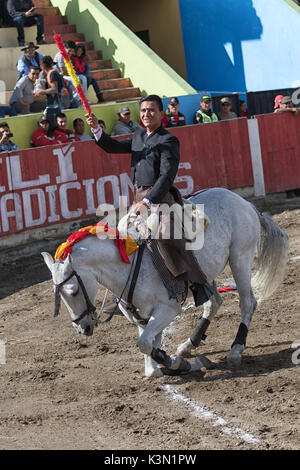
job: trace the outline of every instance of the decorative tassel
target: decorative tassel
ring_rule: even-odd
[[[82,103],[88,114],[91,114],[92,110],[90,106],[84,93],[83,89],[77,76],[72,63],[68,54],[66,50],[62,39],[60,35],[56,33],[53,37],[60,52],[65,62],[65,63],[69,76],[71,76],[73,83]]]

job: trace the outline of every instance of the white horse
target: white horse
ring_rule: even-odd
[[[258,302],[269,297],[282,282],[287,264],[288,246],[288,236],[268,217],[259,214],[254,206],[236,194],[226,189],[214,188],[192,196],[190,200],[196,204],[203,204],[210,223],[205,232],[203,248],[195,253],[199,263],[209,283],[213,282],[229,262],[239,295],[240,301],[241,321],[238,332],[227,357],[230,366],[236,366],[240,364],[252,316]],[[68,256],[64,262],[54,260],[49,253],[41,253],[51,273],[56,291],[56,299],[61,296],[70,313],[73,325],[80,334],[91,335],[97,322],[94,303],[99,283],[126,301],[129,287],[127,281],[132,266],[122,262],[113,240],[91,236],[73,245],[72,255]],[[203,316],[190,338],[178,347],[176,355],[170,357],[160,349],[162,332],[181,311],[181,305],[174,299],[170,299],[158,273],[154,267],[149,251],[145,250],[133,297],[133,303],[139,313],[139,318],[135,317],[132,312],[120,304],[121,310],[128,320],[137,324],[139,332],[138,347],[145,356],[145,375],[158,377],[163,374],[162,364],[168,369],[187,372],[198,367],[182,358],[199,345],[211,320],[221,304],[221,299],[216,288],[212,297],[204,306]],[[258,266],[251,285],[251,270],[254,260],[256,249],[258,247]],[[130,255],[131,262],[135,255]]]

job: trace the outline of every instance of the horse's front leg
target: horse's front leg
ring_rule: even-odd
[[[148,377],[159,377],[163,376],[163,373],[160,367],[158,367],[158,363],[150,356],[152,355],[144,354],[145,376]],[[161,342],[162,332],[155,337],[155,338],[153,342],[153,348],[160,348],[161,344]],[[144,328],[138,325],[139,335],[140,336],[144,333]]]
[[[204,304],[204,311],[202,317],[191,335],[185,342],[180,344],[177,349],[176,354],[180,356],[187,357],[191,357],[191,351],[195,349],[201,345],[201,341],[205,340],[206,336],[206,332],[209,326],[212,319],[215,315],[222,304],[222,300],[220,294],[219,294],[215,284],[214,285],[214,293],[212,297]]]
[[[162,365],[168,369],[180,373],[198,370],[204,366],[198,363],[193,365],[181,357],[175,355],[169,356],[159,348],[161,339],[162,332],[171,322],[180,311],[180,306],[176,303],[173,308],[162,305],[156,307],[146,327],[141,334],[137,342],[138,346],[143,353],[151,359],[145,359],[145,376],[162,376],[162,370],[158,368],[157,364]]]

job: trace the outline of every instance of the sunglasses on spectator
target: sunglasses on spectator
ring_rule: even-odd
[[[230,103],[222,103],[222,106],[230,106]]]
[[[172,106],[176,106],[179,104],[175,102],[170,102],[172,103],[168,103]]]

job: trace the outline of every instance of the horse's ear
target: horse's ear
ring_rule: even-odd
[[[67,268],[72,265],[72,258],[70,254],[68,254],[64,262],[65,267]]]
[[[50,271],[52,271],[52,267],[54,263],[54,261],[51,255],[47,252],[42,252],[41,255],[42,255],[47,266]]]

